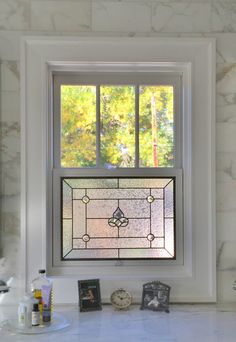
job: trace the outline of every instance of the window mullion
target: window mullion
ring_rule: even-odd
[[[101,154],[100,147],[101,149],[100,138],[101,125],[100,114],[100,85],[97,85],[96,88],[96,167],[99,168],[101,163]]]
[[[136,85],[135,88],[135,167],[138,168],[139,168],[139,85]]]

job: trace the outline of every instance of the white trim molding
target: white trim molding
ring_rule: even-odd
[[[110,293],[118,286],[127,288],[133,295],[135,303],[141,301],[142,284],[148,280],[162,280],[171,286],[171,302],[216,302],[215,212],[215,40],[210,38],[88,38],[62,37],[23,37],[21,55],[22,144],[21,148],[22,160],[22,209],[21,213],[22,265],[22,278],[26,289],[39,268],[45,267],[49,276],[53,276],[55,298],[55,302],[78,302],[77,279],[100,277],[103,303],[109,301]],[[53,72],[87,70],[96,72],[110,68],[114,71],[114,67],[124,72],[129,72],[161,70],[165,73],[182,73],[182,101],[183,121],[182,125],[183,135],[182,147],[183,187],[183,263],[151,263],[148,267],[143,265],[92,267],[73,265],[62,267],[53,264],[52,251],[52,231],[48,214],[51,198],[49,189],[52,185],[47,173],[52,171],[51,159],[52,134],[49,132],[52,108],[52,100],[51,78]]]

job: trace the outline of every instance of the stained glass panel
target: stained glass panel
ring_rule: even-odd
[[[62,197],[62,208],[61,212],[63,257],[64,260],[76,260],[121,259],[175,259],[175,205],[174,200],[175,182],[173,177],[153,178],[67,178],[61,179]]]

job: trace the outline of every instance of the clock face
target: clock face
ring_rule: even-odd
[[[118,309],[126,309],[130,306],[132,302],[132,298],[130,294],[126,291],[123,289],[119,289],[115,291],[114,291],[111,296],[111,302],[114,307]]]

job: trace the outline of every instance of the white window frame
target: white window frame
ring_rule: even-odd
[[[53,202],[53,208],[48,210],[49,227],[53,227],[53,237],[52,241],[53,249],[50,264],[60,268],[63,273],[74,272],[74,266],[84,266],[85,270],[89,267],[101,266],[99,276],[101,276],[106,272],[112,273],[112,269],[106,266],[113,266],[118,264],[124,266],[136,266],[139,273],[139,266],[142,265],[148,267],[151,265],[183,265],[183,234],[182,211],[182,167],[181,129],[180,125],[182,121],[181,117],[181,95],[182,73],[179,68],[172,67],[168,72],[163,71],[167,68],[159,63],[150,65],[143,63],[132,67],[128,64],[108,63],[92,65],[91,63],[86,65],[77,63],[77,72],[70,71],[70,66],[63,72],[54,72],[52,69],[50,89],[53,86],[53,112],[49,114],[52,127],[49,127],[49,137],[51,132],[53,132],[53,138],[48,140],[53,141],[51,161],[48,170],[48,179],[51,179],[54,197]],[[175,177],[175,197],[176,201],[175,214],[175,253],[176,257],[169,260],[147,260],[143,259],[137,260],[102,261],[90,260],[84,261],[72,260],[74,261],[61,260],[61,230],[57,228],[61,226],[60,199],[61,199],[60,186],[60,177],[147,177],[147,175],[154,177]],[[173,86],[174,92],[174,114],[175,118],[174,133],[174,163],[173,167],[146,168],[137,166],[129,168],[119,168],[108,170],[101,167],[87,168],[65,168],[60,165],[60,154],[61,150],[60,145],[61,124],[60,117],[61,113],[60,94],[60,89],[61,85],[91,84],[96,85],[101,83],[106,84],[123,84],[135,85],[139,84],[152,85],[168,85]],[[139,150],[136,145],[135,157],[139,160],[139,156],[136,154]],[[136,130],[139,130],[138,124],[136,121]],[[51,212],[53,212],[53,218],[49,217]],[[121,275],[125,269],[120,269]],[[128,273],[134,270],[129,268]],[[68,266],[72,266],[69,272]]]
[[[215,40],[210,38],[115,38],[55,38],[27,37],[22,40],[21,68],[22,124],[22,191],[21,234],[23,256],[22,279],[26,288],[39,268],[45,267],[49,275],[53,276],[56,302],[77,302],[77,285],[76,280],[97,276],[101,279],[102,297],[104,302],[109,301],[111,291],[117,286],[126,287],[133,293],[135,302],[140,302],[143,283],[148,279],[158,279],[166,282],[172,286],[171,300],[177,302],[214,302],[216,298],[215,229],[215,132],[214,127],[215,113]],[[50,81],[53,72],[67,70],[77,71],[79,66],[98,68],[106,67],[110,62],[135,71],[160,66],[164,72],[172,72],[177,70],[183,74],[183,112],[186,120],[183,120],[183,153],[184,185],[183,201],[184,205],[183,226],[183,262],[175,265],[151,265],[143,267],[139,265],[117,267],[111,266],[105,268],[72,266],[64,269],[58,266],[52,265],[52,241],[51,230],[46,228],[48,224],[47,208],[53,200],[47,190],[51,185],[47,176],[49,167],[48,162],[53,152],[48,150],[50,134],[48,136],[48,124],[52,110]]]

